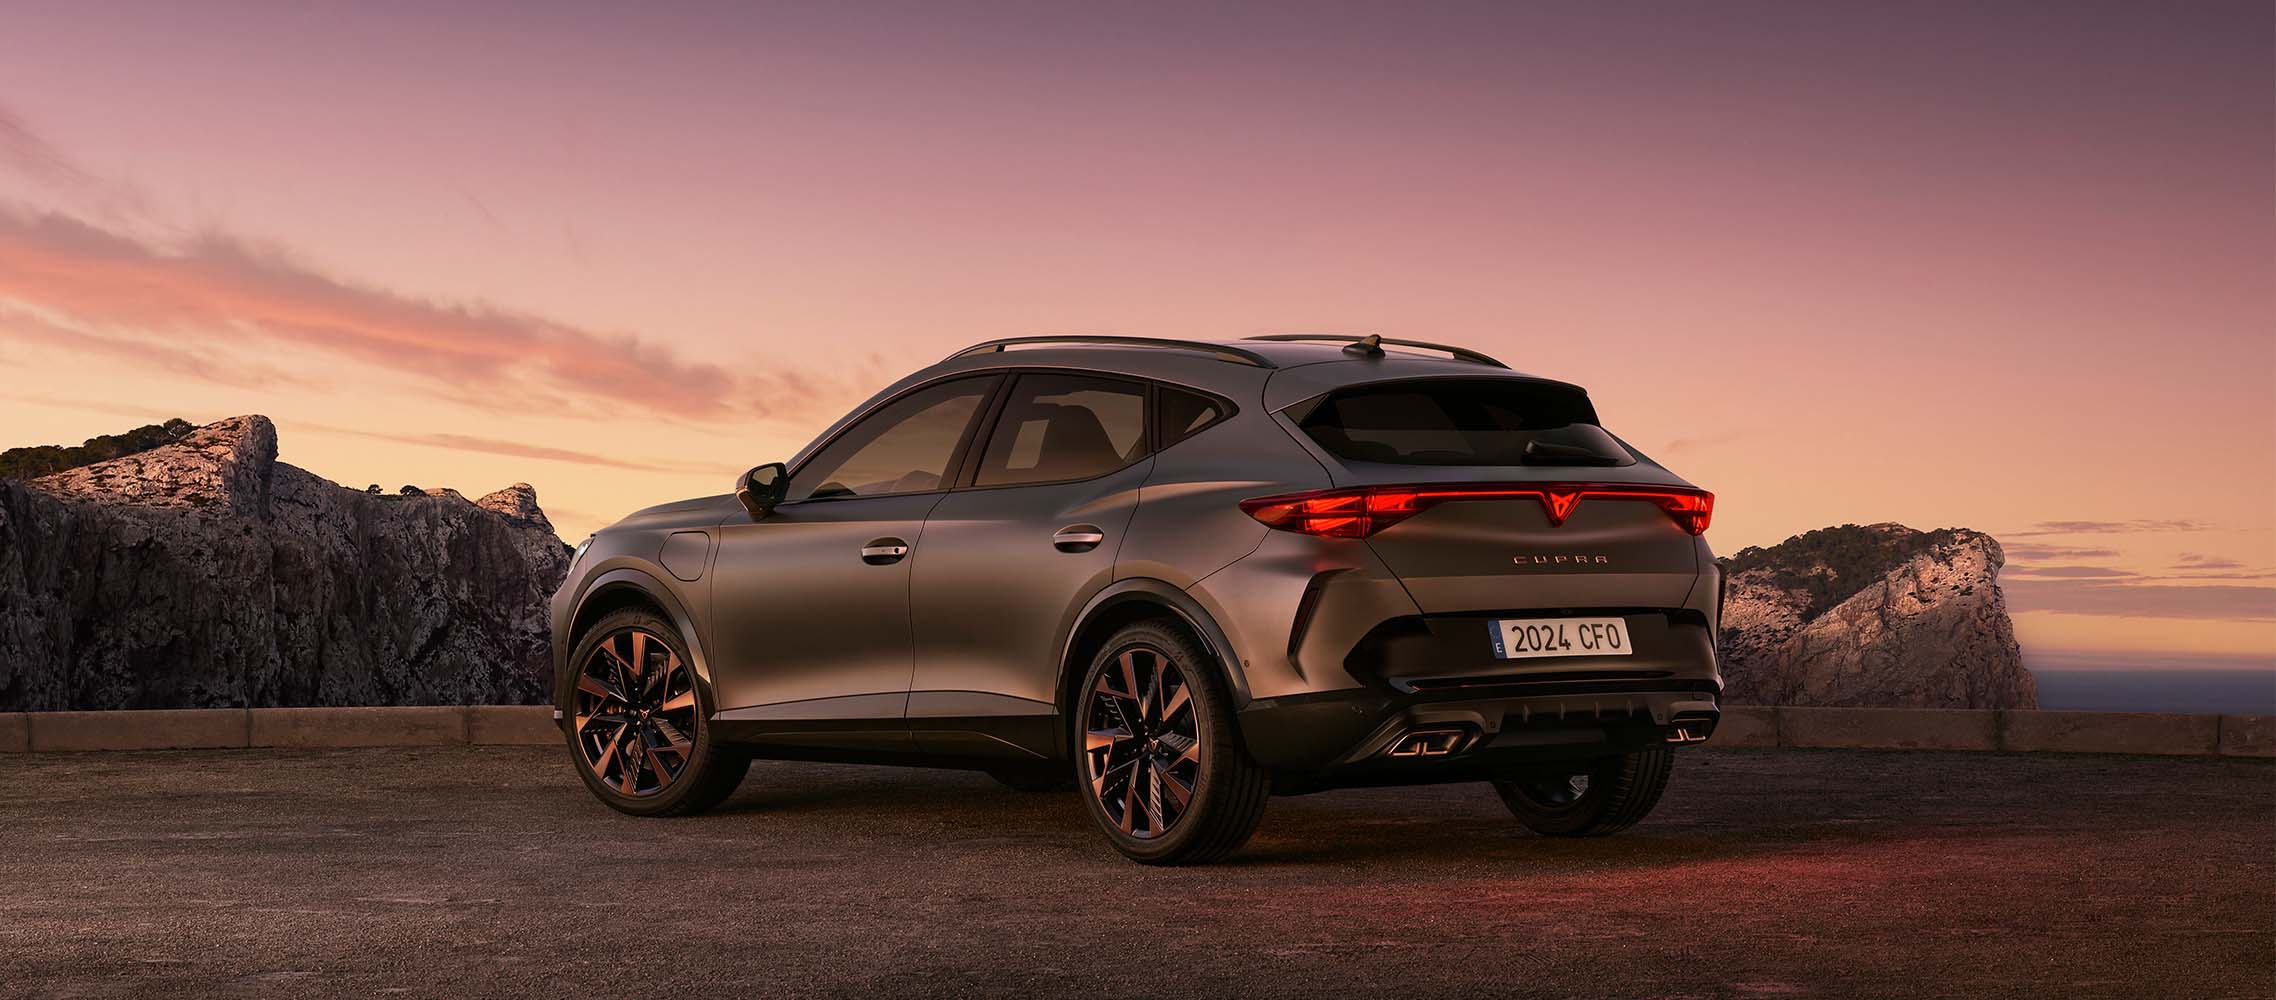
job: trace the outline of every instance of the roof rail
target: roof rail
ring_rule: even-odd
[[[1508,369],[1508,365],[1488,355],[1466,348],[1420,341],[1386,338],[1379,335],[1307,334],[1254,335],[1244,339],[1258,341],[1346,343],[1345,352],[1367,357],[1382,357],[1381,344],[1445,352],[1454,359]]]
[[[1013,346],[1057,344],[1151,347],[1202,352],[1230,362],[1269,369],[1278,367],[1262,354],[1236,346],[1197,341],[1121,336],[1078,335],[1074,336],[1031,336],[992,340],[966,348],[951,355],[946,361],[985,353],[1002,352]]]

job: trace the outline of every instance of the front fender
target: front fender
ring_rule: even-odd
[[[704,687],[706,703],[717,705],[712,695],[713,672],[701,633],[681,596],[658,574],[638,565],[603,565],[587,575],[565,605],[569,614],[556,616],[554,627],[555,706],[565,713],[571,712],[574,676],[568,660],[573,648],[575,623],[584,618],[588,609],[631,590],[660,609],[677,629],[689,653],[698,683]]]

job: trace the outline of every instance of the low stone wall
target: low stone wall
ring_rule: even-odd
[[[1761,747],[2149,754],[2187,756],[2276,757],[2276,716],[2091,712],[1728,706],[1710,744],[1721,747]],[[216,748],[489,745],[550,745],[563,737],[547,706],[443,706],[439,707],[296,708],[18,713],[0,714],[0,753]]]
[[[549,706],[435,706],[417,707],[283,708],[61,712],[0,714],[0,752],[59,752],[105,750],[362,747],[366,746],[539,745],[563,741]]]
[[[2158,755],[2276,757],[2276,717],[2247,715],[2207,715],[2026,710],[1968,710],[1727,706],[1711,746],[2149,754]]]

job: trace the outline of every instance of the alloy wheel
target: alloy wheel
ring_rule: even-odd
[[[646,797],[664,792],[684,774],[691,763],[699,720],[694,674],[665,640],[641,628],[624,628],[597,642],[580,670],[577,685],[576,738],[582,759],[602,784],[626,797]]]
[[[1199,704],[1181,667],[1164,652],[1147,646],[1134,646],[1125,650],[1101,672],[1089,695],[1084,715],[1086,771],[1091,790],[1108,820],[1124,834],[1139,839],[1159,838],[1175,826],[1191,805],[1205,760]]]

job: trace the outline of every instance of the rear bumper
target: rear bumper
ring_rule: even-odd
[[[1249,754],[1276,774],[1276,787],[1289,791],[1362,784],[1405,784],[1474,779],[1544,761],[1588,758],[1658,746],[1678,746],[1705,740],[1719,719],[1718,685],[1712,681],[1677,682],[1566,681],[1500,693],[1483,688],[1411,693],[1362,689],[1257,700],[1238,716]],[[1429,739],[1409,740],[1410,734],[1426,734]]]

